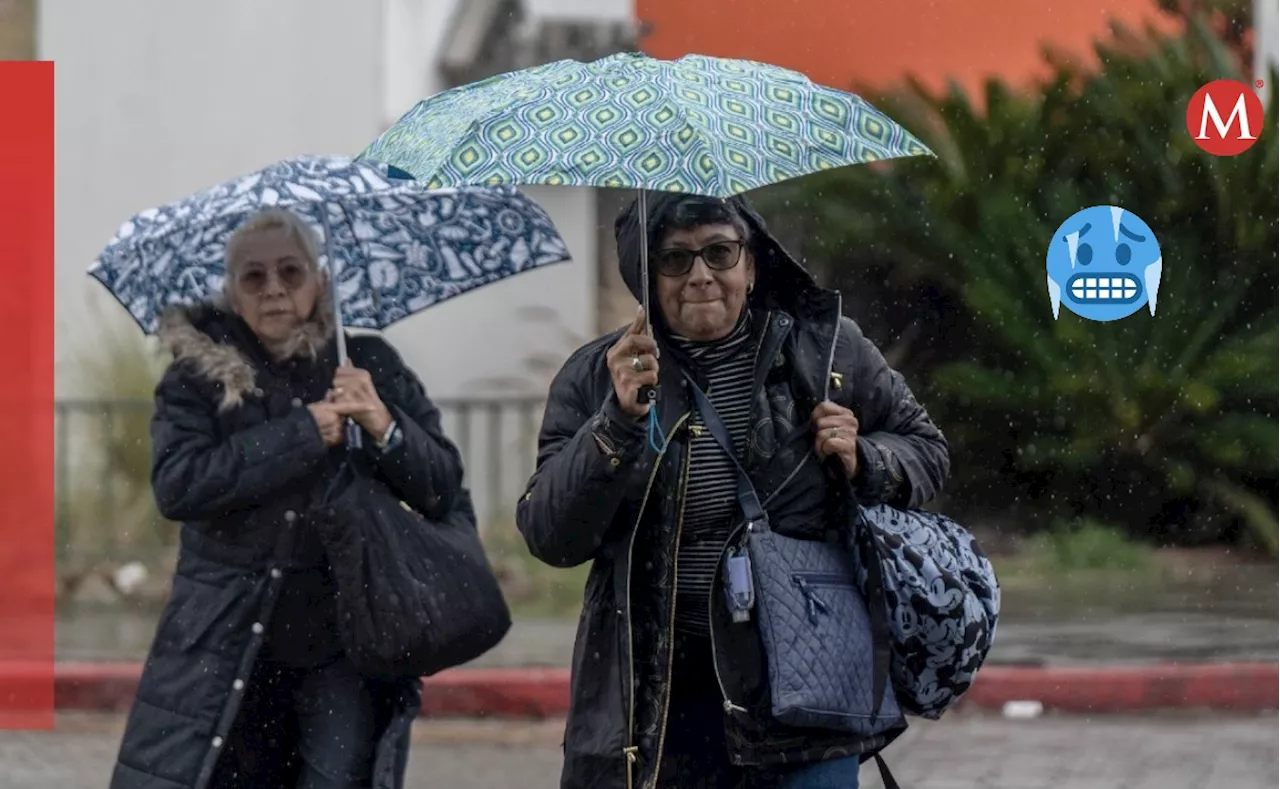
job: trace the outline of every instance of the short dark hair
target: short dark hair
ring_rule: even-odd
[[[722,224],[729,224],[737,230],[744,244],[750,241],[750,230],[747,221],[733,205],[717,198],[694,195],[688,195],[668,204],[659,216],[655,216],[652,225],[651,246],[656,247],[660,243],[667,232],[674,230],[686,230],[703,225]]]

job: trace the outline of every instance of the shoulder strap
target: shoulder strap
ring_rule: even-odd
[[[738,458],[729,432],[707,396],[690,375],[685,375],[694,398],[695,404],[704,423],[713,437],[734,465],[737,472],[737,499],[744,518],[749,522],[767,526],[767,514],[752,483]]]

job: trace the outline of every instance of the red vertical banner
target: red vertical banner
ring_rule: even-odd
[[[0,326],[5,362],[0,380],[0,729],[53,727],[54,698],[54,360],[54,66],[52,62],[0,62],[0,246]]]

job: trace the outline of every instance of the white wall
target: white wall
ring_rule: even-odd
[[[1270,78],[1270,70],[1276,66],[1280,56],[1280,3],[1276,0],[1253,0],[1255,38],[1254,73],[1255,80],[1266,80]],[[1258,93],[1265,98],[1269,95],[1271,86],[1267,86]]]
[[[357,152],[416,101],[443,88],[434,65],[455,0],[391,0],[354,4],[346,0],[227,0],[216,3],[175,3],[170,0],[46,0],[41,8],[40,56],[55,60],[57,73],[57,289],[59,393],[69,397],[80,392],[75,360],[90,350],[103,320],[130,330],[125,313],[83,271],[128,215],[283,158],[308,153]],[[516,314],[528,306],[554,311],[569,331],[588,335],[594,327],[596,251],[594,208],[589,190],[531,189],[558,226],[576,260],[466,295],[392,328],[388,334],[438,397],[452,398],[508,391],[486,382],[523,376],[530,353],[572,351]],[[535,376],[522,387],[534,393],[546,383]]]
[[[563,359],[573,349],[564,336],[594,336],[596,304],[596,216],[591,189],[530,188],[524,190],[547,210],[566,241],[574,259],[463,295],[392,327],[387,334],[423,377],[430,392],[437,397],[493,396],[512,391],[542,394],[550,381],[529,371],[529,357],[549,354]],[[459,0],[386,0],[384,66],[384,114],[390,124],[420,100],[447,87],[435,67],[450,17]],[[528,307],[556,314],[560,326],[531,323],[520,315]],[[541,0],[540,7],[556,3]]]
[[[431,395],[438,399],[543,395],[551,379],[529,364],[537,357],[558,366],[575,347],[575,339],[594,336],[596,307],[596,213],[592,190],[531,187],[525,189],[551,216],[574,257],[572,261],[547,267],[458,297],[391,327],[387,335],[422,377]],[[388,126],[419,101],[448,87],[436,67],[452,11],[461,0],[385,0],[383,67],[383,113]],[[530,473],[536,448],[528,414],[505,413],[495,434],[483,414],[473,417],[465,431],[458,412],[445,411],[445,430],[460,444],[468,463],[468,479],[483,526],[503,518],[520,494]],[[553,323],[530,321],[524,315],[530,308],[555,317]],[[540,409],[531,416],[540,421]]]
[[[103,321],[128,329],[132,324],[122,310],[83,272],[128,215],[283,158],[308,153],[357,152],[378,132],[382,118],[381,20],[379,3],[342,0],[222,0],[215,2],[175,2],[168,0],[47,0],[40,4],[39,57],[56,61],[56,251],[57,381],[60,396],[75,396],[82,388],[75,371],[76,354],[91,351]]]
[[[57,385],[60,399],[101,395],[103,388],[84,381],[81,362],[102,344],[105,329],[142,342],[128,315],[84,271],[127,216],[284,158],[310,153],[356,153],[415,102],[444,88],[434,64],[456,0],[221,0],[212,3],[158,0],[45,0],[40,4],[39,57],[56,61]],[[388,334],[437,399],[520,392],[542,395],[549,380],[527,366],[533,356],[561,360],[574,348],[574,339],[594,335],[596,304],[596,218],[590,189],[530,188],[529,192],[552,215],[575,259],[458,298],[392,328]],[[498,444],[506,459],[501,474],[490,473],[493,451],[489,436],[472,434],[471,475],[482,517],[512,503],[527,476],[532,437],[506,423]],[[520,313],[531,306],[556,315],[560,324],[530,323]],[[620,0],[609,0],[601,10],[614,14]],[[556,0],[539,0],[542,11]]]
[[[420,99],[438,92],[446,87],[435,67],[449,20],[460,0],[384,0],[383,24],[384,30],[383,69],[385,76],[383,99],[386,125],[390,125]]]
[[[550,19],[592,19],[614,21],[627,21],[635,18],[635,0],[524,0],[526,9],[532,15]]]

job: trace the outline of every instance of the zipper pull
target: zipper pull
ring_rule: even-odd
[[[818,624],[818,613],[824,614],[829,613],[829,608],[817,595],[809,584],[802,577],[796,576],[792,578],[799,588],[806,601],[806,610],[810,623],[815,626]]]
[[[731,715],[737,712],[743,713],[747,712],[746,708],[737,705],[726,699],[723,703],[724,712]]]
[[[632,789],[634,782],[633,770],[638,760],[638,746],[628,746],[623,749],[624,758],[626,763],[626,783],[627,789]]]
[[[696,437],[701,438],[704,434],[705,429],[703,426],[699,425],[690,424],[688,427],[689,431]]]

